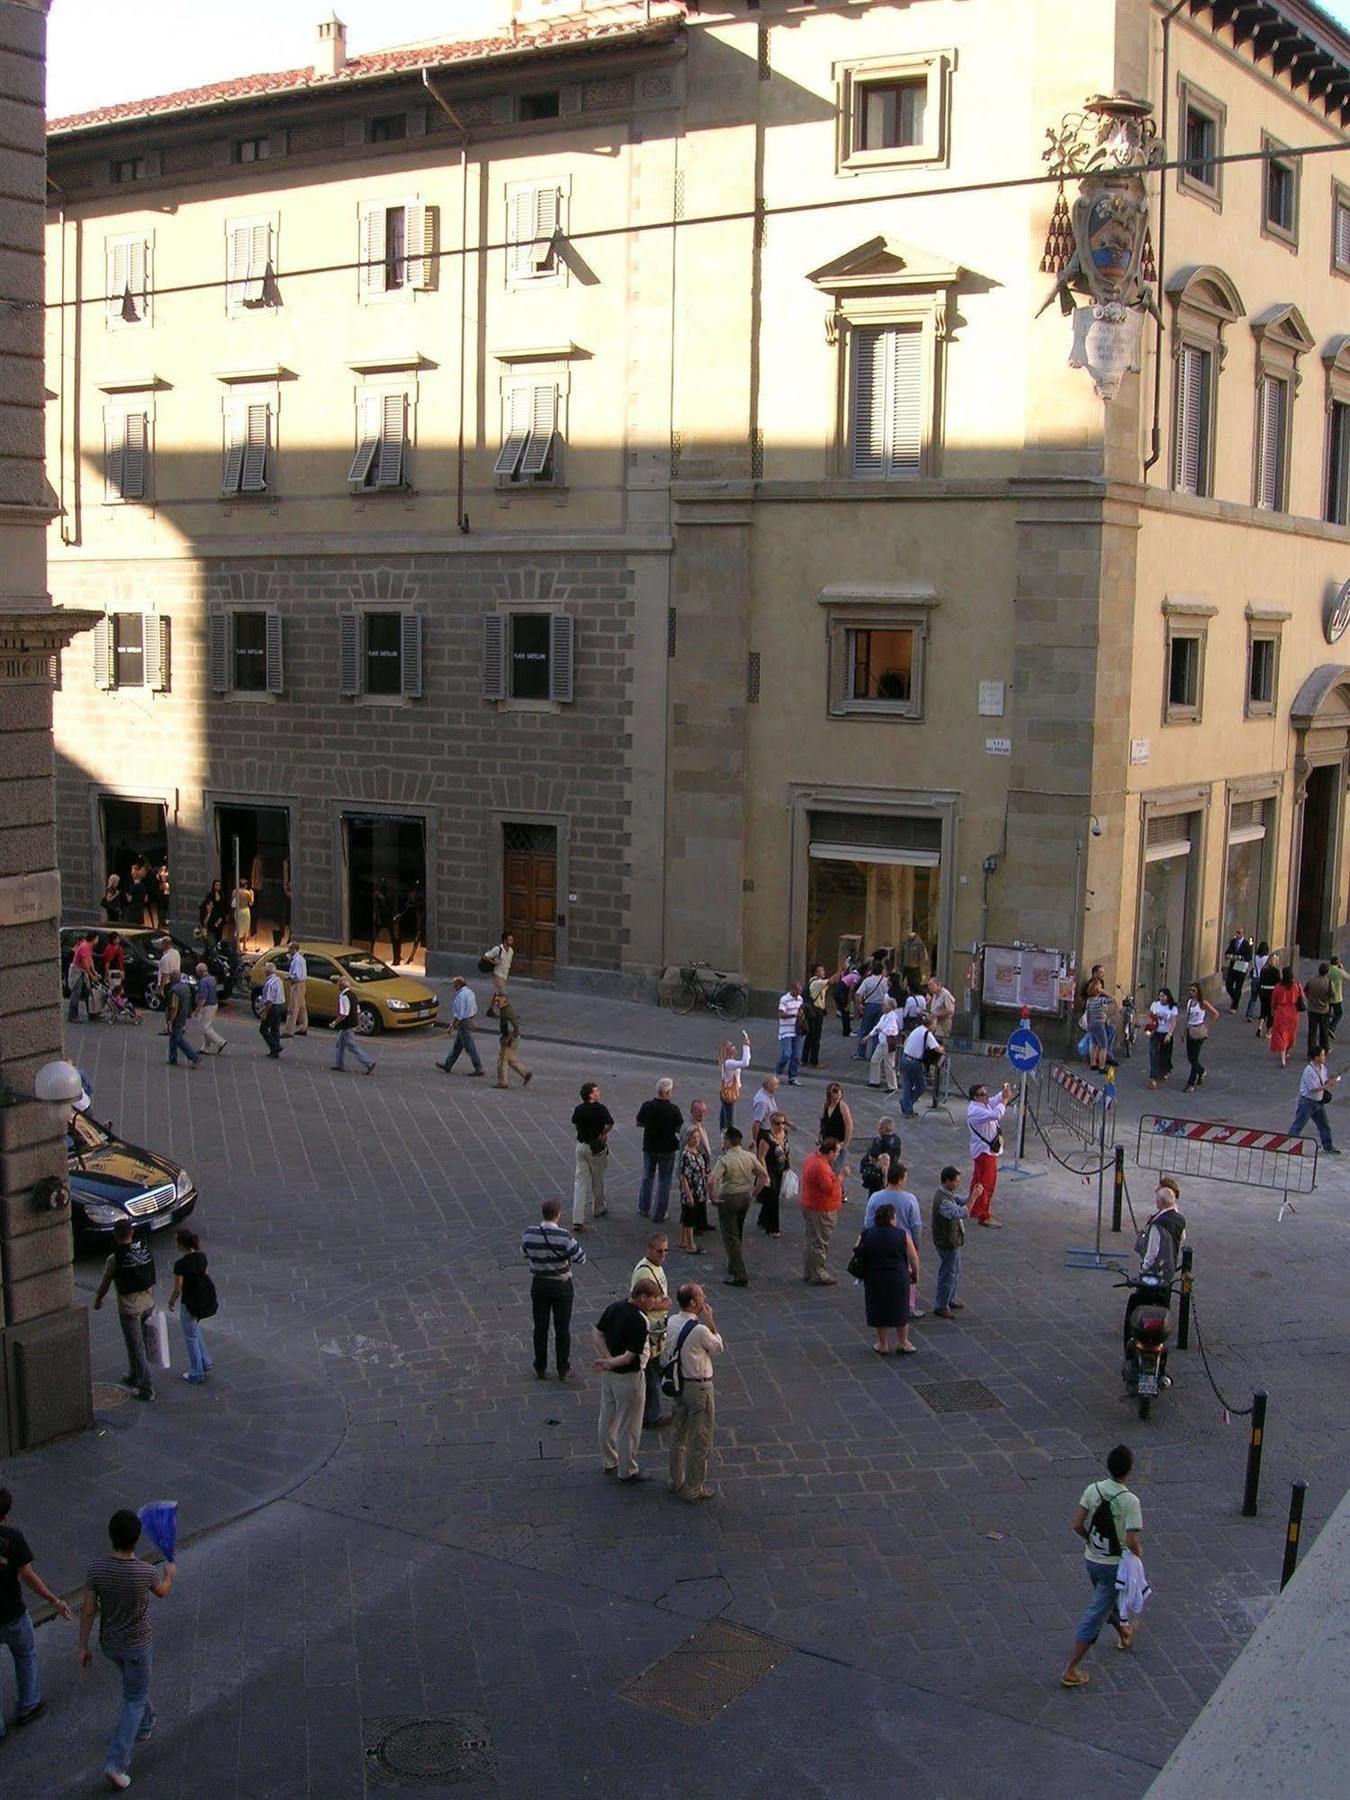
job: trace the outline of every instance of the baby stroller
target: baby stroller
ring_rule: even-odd
[[[138,1025],[140,1021],[140,1014],[125,994],[123,974],[118,970],[111,970],[107,979],[104,1015],[109,1022],[117,1024]]]

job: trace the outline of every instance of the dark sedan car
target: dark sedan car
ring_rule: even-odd
[[[114,1227],[124,1220],[154,1233],[179,1223],[191,1213],[197,1202],[197,1190],[189,1172],[169,1158],[122,1141],[109,1126],[99,1126],[87,1114],[74,1114],[67,1131],[68,1172],[73,1224],[77,1238],[87,1243],[110,1242]]]
[[[171,941],[180,953],[182,970],[195,994],[195,966],[204,960],[219,985],[222,1002],[232,991],[236,970],[231,961],[218,950],[189,944],[165,931],[141,927],[63,926],[60,935],[62,993],[68,995],[70,962],[78,939],[90,930],[96,935],[95,965],[101,968],[101,953],[112,931],[117,929],[123,948],[125,963],[124,991],[133,1004],[158,1009],[162,1000],[157,988],[157,963],[166,945]]]

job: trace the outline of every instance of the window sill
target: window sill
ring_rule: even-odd
[[[830,718],[853,719],[888,720],[912,724],[924,722],[922,708],[909,705],[902,707],[884,703],[844,702],[830,705],[829,712]]]
[[[210,690],[211,700],[237,704],[245,704],[249,703],[271,705],[280,701],[284,695],[264,690],[249,690],[232,688],[225,690]]]
[[[1180,726],[1196,726],[1202,723],[1201,715],[1197,712],[1183,712],[1169,711],[1164,714],[1161,725],[1165,728]]]
[[[1273,702],[1248,702],[1244,712],[1244,718],[1251,720],[1269,720],[1276,715],[1277,708]]]
[[[1208,206],[1217,214],[1221,214],[1223,210],[1223,202],[1221,189],[1209,185],[1195,178],[1186,178],[1179,170],[1177,185],[1178,193],[1194,199]]]
[[[242,505],[247,506],[255,506],[275,503],[280,497],[272,491],[251,492],[222,492],[217,497],[219,503],[224,506]]]
[[[546,699],[523,699],[505,698],[492,703],[498,713],[562,714],[565,703]]]
[[[878,150],[854,150],[839,160],[837,174],[853,176],[877,170],[886,170],[898,167],[915,168],[944,168],[948,162],[940,146],[930,144],[903,146]]]
[[[410,707],[420,702],[420,696],[356,694],[339,696],[345,703],[360,707],[381,707],[404,708]]]
[[[1260,235],[1279,244],[1296,255],[1299,247],[1297,229],[1291,231],[1263,217]]]
[[[349,489],[350,498],[356,502],[363,502],[371,499],[380,500],[406,500],[418,498],[418,490],[412,486],[399,486],[397,487],[353,487]]]

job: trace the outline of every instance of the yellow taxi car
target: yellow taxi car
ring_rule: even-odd
[[[440,1002],[434,990],[420,980],[399,974],[374,955],[356,946],[305,941],[301,949],[307,965],[306,1006],[311,1022],[327,1026],[337,1015],[337,974],[341,969],[352,983],[357,1032],[368,1035],[387,1029],[397,1030],[434,1022]],[[274,966],[285,980],[291,953],[282,946],[256,958],[250,970],[250,992],[255,1017],[261,1014],[261,987]]]

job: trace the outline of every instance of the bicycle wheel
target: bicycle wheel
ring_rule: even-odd
[[[700,990],[697,982],[685,980],[672,996],[671,1005],[673,1011],[682,1015],[690,1013],[697,1006]]]
[[[748,1006],[748,996],[745,988],[737,984],[723,983],[716,989],[711,1002],[712,1009],[718,1016],[733,1020],[739,1020],[745,1016]]]

